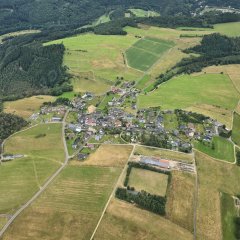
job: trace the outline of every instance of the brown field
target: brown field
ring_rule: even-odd
[[[168,189],[166,209],[167,214],[167,218],[173,222],[187,229],[191,232],[193,232],[193,222],[194,202],[195,180],[195,176],[191,174],[177,171],[172,171],[172,177],[170,185]]]
[[[82,163],[80,163],[84,165],[101,166],[119,167],[123,167],[126,163],[130,155],[133,148],[133,147],[129,145],[123,146],[125,145],[101,145],[97,150],[97,151],[90,155],[88,159]]]
[[[217,107],[212,105],[205,104],[202,104],[198,105],[192,106],[186,109],[188,111],[199,112],[203,114],[212,118],[212,119],[216,119],[223,124],[225,124],[230,130],[232,123],[232,111],[231,111],[227,109]]]
[[[118,168],[108,168],[81,166],[68,166],[63,171],[40,197],[18,217],[3,236],[3,240],[41,240],[45,239],[66,240],[82,240],[89,239],[95,227],[112,190],[120,171]]]
[[[34,96],[32,97],[26,98],[14,101],[6,102],[4,104],[4,112],[9,113],[15,114],[20,116],[24,118],[29,118],[33,113],[37,111],[44,102],[54,101],[57,98],[50,96]]]
[[[240,190],[240,168],[232,164],[228,164],[214,160],[210,157],[199,152],[196,152],[196,159],[198,168],[199,184],[198,198],[197,219],[197,233],[198,239],[206,239],[211,240],[222,239],[221,215],[220,200],[220,192],[224,192],[233,195],[239,194]]]
[[[191,154],[187,154],[179,152],[172,151],[163,149],[158,149],[149,147],[141,146],[137,146],[135,149],[135,155],[136,153],[138,154],[148,156],[160,157],[164,159],[164,158],[167,159],[180,161],[189,162],[193,162],[193,155]]]
[[[129,186],[133,187],[138,191],[139,191],[143,190],[152,194],[160,195],[161,196],[165,196],[168,184],[168,175],[155,172],[147,170],[142,169],[132,168],[129,180]]]
[[[114,199],[110,204],[104,217],[100,225],[94,238],[96,240],[131,240],[135,239],[140,240],[168,240],[172,239],[185,240],[192,239],[193,237],[191,233],[185,229],[160,216],[144,210],[138,208],[131,204],[121,201]]]

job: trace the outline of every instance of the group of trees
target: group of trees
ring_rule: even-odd
[[[140,207],[153,212],[160,215],[165,215],[165,209],[166,201],[166,197],[159,196],[157,195],[153,195],[144,191],[143,191],[136,193],[128,190],[124,188],[118,188],[116,191],[115,196],[120,199],[129,202],[133,202],[136,204],[140,206]]]
[[[0,143],[5,139],[7,138],[14,133],[18,131],[22,128],[26,126],[27,126],[28,123],[22,118],[12,114],[2,113],[0,113]]]
[[[168,139],[167,135],[163,135],[149,134],[145,134],[143,133],[140,137],[140,142],[144,145],[156,147],[168,149],[171,149],[171,145],[168,143]]]
[[[236,156],[237,165],[240,166],[240,151],[237,151]]]
[[[178,120],[178,122],[195,123],[197,124],[198,123],[200,124],[204,122],[202,121],[209,119],[209,117],[205,116],[205,115],[193,112],[187,112],[183,110],[179,109],[177,109],[174,111],[177,116]]]

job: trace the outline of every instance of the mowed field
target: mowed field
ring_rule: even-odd
[[[194,207],[195,195],[194,197],[195,191],[195,175],[178,171],[173,171],[172,174],[170,185],[168,189],[166,209],[166,215],[168,219],[177,224],[187,229],[191,232],[193,232],[193,223]]]
[[[239,114],[235,112],[233,116],[234,117],[233,122],[232,136],[232,140],[239,146],[240,146],[240,114]]]
[[[44,102],[51,102],[55,100],[56,98],[52,96],[43,96],[39,95],[41,96],[35,96],[18,100],[14,101],[5,102],[4,105],[4,112],[9,113],[15,114],[24,118],[29,118],[33,113],[37,111]]]
[[[118,240],[122,239],[127,240],[137,239],[166,240],[173,239],[186,240],[194,238],[191,233],[185,229],[158,215],[152,213],[148,211],[143,210],[131,204],[115,199],[113,199],[110,204],[103,218],[94,238],[96,240]]]
[[[203,143],[196,141],[194,145],[195,148],[200,151],[207,154],[212,157],[218,159],[233,163],[235,160],[234,151],[234,147],[233,143],[226,139],[221,137],[215,136],[213,139],[212,143],[214,146],[214,148],[212,148],[212,145],[206,145]]]
[[[136,191],[140,191],[143,190],[152,194],[163,196],[165,197],[168,184],[168,175],[155,172],[147,170],[142,169],[132,168],[129,180],[129,186],[134,187]]]
[[[158,61],[159,58],[167,51],[175,45],[174,43],[169,41],[152,38],[147,37],[138,41],[129,48],[126,52],[126,56],[128,64],[130,67],[135,68],[142,71],[146,71],[150,69],[151,66]]]
[[[26,157],[0,164],[0,189],[1,193],[0,204],[0,214],[10,214],[14,212],[34,194],[40,187],[61,165],[64,160],[64,153],[61,135],[61,124],[48,124],[37,126],[15,135],[9,138],[6,143],[4,149],[4,153],[22,154]],[[47,135],[42,138],[35,138],[41,133],[45,133]]]
[[[137,146],[134,153],[138,155],[142,155],[149,156],[159,157],[163,159],[176,160],[176,161],[191,162],[189,163],[193,162],[193,155],[180,152],[163,149],[158,149],[145,146]]]
[[[165,83],[160,85],[158,89],[152,92],[147,95],[140,95],[138,101],[138,107],[141,108],[160,106],[164,109],[178,109],[176,108],[188,109],[194,107],[194,109],[201,113],[201,107],[202,105],[211,107],[211,111],[207,111],[209,116],[215,119],[223,118],[222,111],[218,111],[214,112],[212,106],[218,109],[223,109],[223,113],[226,110],[231,111],[235,109],[237,105],[240,95],[237,91],[232,82],[228,76],[223,74],[203,74],[198,76],[189,75],[185,75],[174,78]]]
[[[32,239],[38,240],[47,239],[66,239],[81,240],[90,239],[92,233],[99,219],[101,214],[121,170],[117,168],[112,168],[88,166],[68,166],[63,171],[54,181],[46,191],[28,208],[19,216],[3,237],[4,240],[17,239],[21,240]]]
[[[199,151],[195,153],[196,158],[198,170],[199,186],[198,196],[197,217],[197,233],[198,239],[206,239],[211,240],[222,239],[221,207],[220,198],[220,192],[226,193],[230,195],[234,195],[239,194],[240,190],[240,168],[233,164],[228,164],[215,160],[208,156],[200,153]]]

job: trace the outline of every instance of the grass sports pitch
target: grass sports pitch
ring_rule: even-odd
[[[172,47],[174,46],[174,43],[169,41],[147,37],[138,41],[129,48],[126,52],[127,62],[128,60],[128,65],[133,68],[143,71],[146,71],[150,69],[158,60],[162,55]]]

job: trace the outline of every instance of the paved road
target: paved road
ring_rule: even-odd
[[[99,226],[102,220],[109,205],[111,201],[111,200],[114,196],[118,186],[120,185],[122,177],[124,176],[125,172],[128,167],[128,163],[132,157],[134,153],[136,145],[133,145],[133,148],[131,153],[118,179],[110,196],[106,204],[99,220],[96,227],[95,228],[91,237],[90,240],[93,240]]]
[[[69,159],[66,141],[65,140],[65,136],[64,132],[65,130],[66,120],[65,122],[68,112],[67,110],[62,123],[62,138],[64,146],[65,156],[65,160],[61,167],[54,173],[40,189],[33,197],[20,208],[16,211],[14,215],[10,218],[6,225],[1,229],[0,233],[0,237],[2,237],[2,236],[8,228],[18,216],[21,212],[22,212],[28,207],[40,196],[42,192],[46,190],[46,189],[49,185],[60,173],[65,167],[67,164]]]

